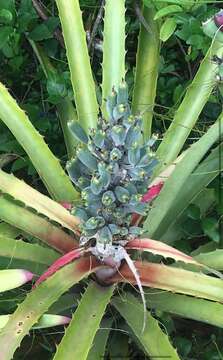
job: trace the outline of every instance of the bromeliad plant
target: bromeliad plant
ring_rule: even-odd
[[[77,114],[69,99],[65,96],[57,106],[68,152],[71,156],[66,168],[74,186],[39,134],[4,86],[0,85],[0,117],[12,132],[28,154],[53,199],[47,197],[15,177],[0,170],[0,217],[2,221],[0,257],[11,258],[13,268],[18,260],[22,261],[23,267],[35,273],[43,273],[27,296],[10,316],[0,333],[0,359],[10,360],[24,337],[45,313],[49,307],[76,283],[94,273],[96,277],[89,284],[57,349],[54,359],[90,359],[100,349],[100,323],[111,328],[112,319],[109,315],[101,322],[109,302],[121,315],[142,346],[148,356],[168,356],[174,359],[179,359],[176,351],[146,307],[155,308],[222,327],[222,320],[214,316],[216,310],[222,315],[223,287],[222,280],[197,271],[203,270],[221,276],[216,270],[223,270],[223,255],[222,250],[205,254],[193,258],[165,243],[172,243],[181,237],[180,225],[184,218],[184,211],[190,203],[201,203],[204,212],[213,200],[203,204],[199,195],[205,196],[207,186],[219,173],[219,154],[222,150],[222,144],[214,146],[222,133],[222,114],[203,136],[181,155],[177,157],[215,86],[219,84],[219,62],[213,61],[213,55],[221,59],[223,55],[223,44],[215,37],[210,48],[160,144],[155,154],[152,148],[157,136],[151,136],[151,127],[159,60],[159,23],[153,19],[154,7],[150,4],[142,10],[151,32],[141,26],[139,37],[135,80],[132,103],[130,108],[125,75],[125,1],[121,0],[106,0],[105,5],[103,55],[102,103],[99,111],[79,4],[77,0],[56,0],[58,8],[67,52]],[[132,261],[129,251],[140,250],[194,265],[190,270],[148,261]],[[40,47],[30,41],[49,82],[57,84],[57,71],[52,66]],[[128,292],[120,297],[112,296],[120,282],[137,283],[144,303]],[[156,301],[152,301],[152,294],[145,295],[141,285],[167,291],[165,302],[159,303],[159,290],[156,295]],[[15,239],[20,234],[27,240],[27,233],[46,243],[48,247]],[[104,354],[107,336],[100,351],[100,357]],[[12,225],[4,232],[5,223]],[[70,212],[64,207],[72,207]]]

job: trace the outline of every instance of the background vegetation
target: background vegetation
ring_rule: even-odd
[[[29,0],[0,0],[0,79],[9,89],[20,105],[25,110],[35,127],[45,139],[51,149],[65,167],[67,156],[63,141],[63,136],[57,114],[61,96],[73,99],[68,66],[60,28],[57,8],[54,0],[44,0],[40,2]],[[213,2],[201,1],[181,1],[182,11],[169,12],[163,17],[170,29],[170,37],[162,44],[156,104],[154,110],[154,119],[152,132],[159,133],[161,140],[164,130],[168,128],[174,113],[193,78],[211,42],[203,33],[201,23],[223,7],[223,1]],[[210,250],[223,246],[222,231],[223,201],[222,174],[208,186],[209,190],[207,194],[212,200],[211,205],[204,213],[198,205],[190,205],[185,211],[185,217],[176,247],[181,250],[190,253],[200,245]],[[182,359],[195,359],[214,360],[223,359],[223,330],[206,324],[172,316],[161,310],[154,310],[153,314],[171,337]],[[4,124],[0,120],[0,166],[13,173],[41,191],[45,191],[35,169],[24,151]],[[97,83],[101,83],[102,41],[103,22],[99,16],[102,0],[81,0],[85,29],[89,35],[89,51],[91,55],[91,63]],[[35,330],[25,340],[16,355],[15,359],[50,359],[55,349],[55,343],[58,343],[63,333],[63,327],[49,330]],[[140,4],[136,1],[127,0],[126,26],[127,32],[126,54],[127,82],[131,93],[135,68],[137,41],[140,23],[144,21],[140,9]],[[117,329],[111,329],[111,335],[107,348],[108,358],[136,358],[143,355],[136,340],[129,342],[128,330],[118,331],[120,318],[117,323]],[[190,145],[208,130],[222,110],[222,97],[216,88],[189,137],[186,146]],[[59,70],[60,78],[54,79],[47,79],[35,55],[30,39],[41,45],[51,60],[54,67]],[[12,312],[16,308],[16,303],[10,301],[10,293],[0,296],[0,313]],[[26,292],[26,286],[15,291],[18,303],[23,300]],[[70,306],[71,300],[68,296],[64,301],[64,314],[69,315],[72,310]],[[106,324],[102,336],[106,336],[111,324]],[[165,4],[178,5],[179,1],[166,1]],[[164,29],[163,37],[168,37],[168,31]],[[75,287],[76,295],[83,288]],[[73,308],[78,304],[78,294]],[[3,268],[11,265],[0,263]]]

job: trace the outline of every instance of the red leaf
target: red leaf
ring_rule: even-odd
[[[59,269],[65,265],[70,263],[72,261],[79,258],[84,254],[85,250],[82,248],[77,248],[79,249],[75,249],[67,253],[63,256],[56,260],[39,278],[36,282],[33,287],[34,288],[42,282],[52,275]]]
[[[147,193],[143,195],[142,200],[142,202],[150,202],[159,195],[160,192],[164,184],[165,183],[161,182],[157,184],[152,186],[148,189]],[[132,217],[132,225],[135,225],[141,221],[142,216],[138,214],[133,214]]]

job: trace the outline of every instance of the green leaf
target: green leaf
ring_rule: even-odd
[[[108,338],[110,333],[113,320],[112,318],[110,319],[103,319],[93,341],[93,345],[90,350],[87,357],[87,360],[101,360],[105,354],[106,346]]]
[[[11,131],[27,153],[33,164],[39,173],[50,194],[51,194],[53,198],[59,201],[73,201],[77,194],[69,178],[65,173],[59,162],[55,157],[48,147],[43,138],[34,127],[23,110],[21,109],[5,87],[0,83],[0,117],[1,119]]]
[[[168,40],[169,38],[174,32],[176,28],[177,24],[174,18],[169,18],[165,20],[165,21],[162,25],[160,31],[160,39],[164,42]]]
[[[195,220],[199,220],[200,218],[200,211],[199,207],[194,204],[190,204],[187,210],[186,211],[187,216],[192,219]]]
[[[112,92],[113,86],[117,90],[122,81],[125,77],[125,0],[116,0],[114,5],[114,0],[107,0],[105,3],[104,28],[103,41],[103,52],[102,75],[102,99],[103,97],[102,110],[103,114],[107,119],[106,101],[105,101]]]
[[[10,35],[13,31],[13,28],[9,26],[3,26],[5,27],[0,27],[0,49],[2,49],[7,42]]]
[[[80,7],[78,0],[58,0],[56,1],[59,12],[63,33],[67,53],[67,57],[71,74],[71,80],[74,93],[75,102],[79,120],[86,132],[88,133],[90,128],[95,128],[97,123],[98,111],[98,106],[96,96],[95,85],[92,73],[86,40],[86,34],[84,29]]]
[[[68,125],[69,129],[74,136],[75,136],[77,140],[86,144],[88,143],[88,137],[86,133],[80,124],[76,121],[77,122],[71,121],[73,122],[69,122]]]
[[[0,241],[1,245],[0,250],[0,256],[11,259],[15,259],[26,260],[47,265],[49,265],[55,261],[59,256],[59,254],[53,250],[36,244],[31,244],[26,242],[22,240],[17,240],[4,236],[0,235]]]
[[[16,310],[11,316],[5,327],[0,332],[0,341],[1,355],[4,360],[11,360],[16,349],[19,347],[22,340],[29,332],[32,327],[38,320],[59,297],[73,285],[94,271],[97,266],[90,267],[89,259],[81,259],[72,264],[67,265],[58,271],[28,294],[24,301],[20,304]],[[79,350],[79,342],[82,338],[78,329],[76,328],[78,340],[76,350]],[[87,329],[87,333],[91,329],[90,325]],[[97,302],[97,308],[101,304]],[[98,319],[97,312],[96,313],[96,319]],[[71,341],[70,346],[74,343]],[[108,290],[104,292],[108,293]]]
[[[61,252],[67,252],[75,248],[75,242],[74,238],[67,234],[62,229],[55,226],[45,219],[22,207],[17,205],[15,202],[8,200],[2,196],[0,196],[0,219],[20,229],[45,242],[45,243]]]
[[[16,15],[15,2],[15,0],[0,0],[0,8],[1,12],[3,9],[6,15],[6,10],[9,14],[9,11],[11,15],[8,14],[6,17],[9,19],[10,17],[11,19],[10,23],[14,18],[15,20]]]
[[[147,291],[145,295],[147,303],[149,307],[176,315],[181,317],[198,321],[223,328],[223,304],[210,301],[202,299],[194,298],[190,296],[181,295],[152,289]]]
[[[142,345],[147,355],[156,358],[168,357],[174,360],[179,360],[179,358],[176,351],[169,341],[168,337],[161,329],[157,320],[152,317],[149,312],[147,312],[146,325],[144,332],[142,334],[143,314],[143,307],[141,303],[132,295],[128,293],[119,298],[115,297],[112,301],[112,303],[115,307],[125,319]]]
[[[182,235],[179,229],[182,223],[185,219],[186,210],[191,203],[197,204],[201,211],[201,215],[205,214],[215,201],[214,194],[214,190],[205,188],[219,173],[221,166],[219,166],[219,154],[223,154],[223,145],[216,147],[211,153],[196,169],[188,178],[181,190],[176,197],[169,211],[168,220],[167,219],[168,225],[163,227],[161,240],[165,242],[170,242],[172,243],[178,239],[179,240]]]
[[[42,23],[34,28],[30,33],[29,36],[32,40],[37,41],[39,41],[51,38],[53,36],[53,32],[59,24],[59,19],[54,17],[51,17],[43,23]]]
[[[162,17],[168,16],[168,15],[180,12],[183,12],[184,11],[182,7],[178,5],[171,5],[164,7],[157,12],[154,17],[154,20],[160,19]]]
[[[170,224],[179,213],[173,215],[170,210],[175,201],[177,201],[177,196],[180,195],[187,183],[187,180],[208,150],[218,140],[220,135],[219,129],[222,128],[223,133],[223,128],[221,125],[223,122],[223,114],[221,114],[215,124],[195,143],[191,147],[181,161],[176,165],[175,169],[164,185],[151,210],[144,224],[144,229],[149,232],[149,236],[156,238],[162,236],[165,232]]]
[[[32,328],[33,329],[39,329],[57,326],[60,326],[68,323],[69,322],[69,318],[65,316],[50,314],[44,314],[39,320]],[[0,328],[3,328],[7,323],[10,317],[10,315],[0,315]]]
[[[148,29],[145,28],[143,24],[140,24],[140,30],[137,50],[135,79],[133,91],[132,108],[133,114],[141,113],[143,120],[143,130],[145,139],[149,139],[151,135],[151,131],[153,115],[153,108],[155,103],[158,74],[160,59],[160,51],[159,28],[159,23],[153,19],[155,11],[154,6],[151,8],[144,6],[143,11],[143,15],[148,25]]]
[[[177,110],[171,124],[165,134],[157,151],[157,155],[160,160],[160,162],[155,170],[154,177],[167,166],[176,159],[187,138],[194,126],[204,106],[208,100],[212,91],[216,84],[216,76],[218,72],[218,65],[213,63],[211,59],[214,53],[221,58],[223,54],[223,46],[218,41],[214,41],[201,64],[192,82],[188,88],[184,98],[181,104]]]
[[[47,82],[47,90],[49,94],[49,101],[55,104],[59,103],[61,100],[67,96],[67,89],[65,81],[62,75],[61,75],[53,73],[48,77]]]
[[[216,218],[212,218],[211,217],[207,218],[204,218],[202,221],[202,226],[204,233],[214,241],[218,243],[220,240],[220,230],[218,221]]]
[[[5,9],[1,9],[3,10],[0,10],[0,23],[6,24],[10,24],[11,23],[13,19],[13,15],[12,14],[9,10]]]
[[[16,200],[23,202],[26,206],[35,209],[39,213],[43,214],[50,219],[59,223],[63,226],[70,229],[70,230],[74,230],[75,226],[75,218],[61,205],[44,195],[27,184],[25,182],[18,179],[13,175],[5,172],[0,169],[0,190],[2,193],[6,193],[12,196]],[[77,219],[77,224],[79,224],[79,220]]]
[[[4,222],[1,222],[0,225],[0,236],[4,236],[12,238],[15,238],[22,233],[22,231]]]
[[[87,359],[88,354],[92,346],[92,343],[96,333],[99,328],[99,325],[104,314],[105,310],[114,290],[114,286],[108,287],[101,287],[95,283],[91,282],[83,296],[77,309],[69,325],[53,359],[54,360],[75,359],[79,359],[83,360]]]

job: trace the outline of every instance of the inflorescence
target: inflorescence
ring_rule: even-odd
[[[91,129],[88,136],[78,122],[70,122],[69,127],[72,133],[80,142],[76,149],[76,153],[72,160],[67,163],[67,170],[71,179],[77,188],[81,191],[82,205],[75,208],[72,212],[82,220],[81,227],[82,235],[80,239],[80,245],[88,245],[94,247],[95,253],[99,258],[103,259],[109,256],[117,245],[124,245],[130,240],[142,234],[142,229],[131,224],[133,212],[145,216],[149,205],[141,202],[142,195],[147,191],[149,183],[154,167],[157,163],[152,147],[158,136],[154,136],[146,142],[143,139],[142,124],[142,118],[131,114],[128,99],[128,90],[126,84],[123,80],[116,93],[114,88],[106,103],[108,116],[108,121],[100,116],[96,129]]]

